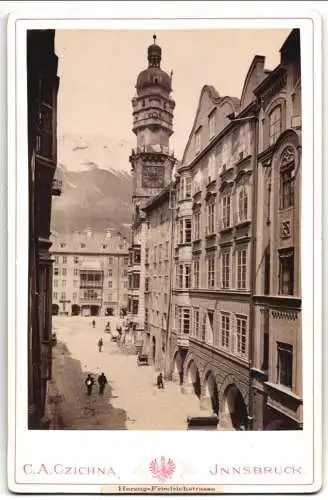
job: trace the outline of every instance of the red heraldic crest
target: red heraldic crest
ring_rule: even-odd
[[[149,469],[152,475],[153,479],[157,479],[161,483],[165,483],[173,474],[175,470],[176,466],[172,459],[170,457],[166,462],[165,457],[162,456],[159,463],[158,463],[157,459],[152,460],[150,464]]]

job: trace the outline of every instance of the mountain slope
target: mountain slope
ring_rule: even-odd
[[[58,148],[59,164],[56,175],[63,183],[61,197],[53,197],[52,218],[52,229],[59,232],[66,231],[84,230],[87,226],[91,226],[94,230],[101,231],[111,228],[120,231],[125,235],[131,221],[132,209],[131,205],[132,187],[132,179],[129,173],[128,157],[130,150],[123,141],[117,145],[108,139],[96,137],[78,138],[66,135],[59,141]],[[124,160],[127,168],[120,168]]]

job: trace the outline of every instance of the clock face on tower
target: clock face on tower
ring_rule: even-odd
[[[164,187],[164,165],[144,165],[142,168],[142,188],[160,188]]]

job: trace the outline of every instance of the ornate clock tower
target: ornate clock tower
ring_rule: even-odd
[[[160,68],[162,49],[156,43],[156,35],[153,35],[154,43],[148,47],[148,67],[139,74],[136,85],[136,96],[132,99],[133,113],[133,131],[137,138],[137,147],[133,149],[129,160],[132,166],[133,184],[133,200],[134,209],[142,207],[148,199],[155,195],[171,182],[172,169],[176,160],[169,150],[169,139],[173,132],[173,111],[176,103],[170,97],[172,89],[171,84],[172,77]]]

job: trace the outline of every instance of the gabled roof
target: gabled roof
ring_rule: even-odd
[[[187,143],[185,147],[182,159],[182,166],[185,161],[185,157],[192,140],[193,134],[194,134],[201,106],[203,96],[206,93],[214,105],[219,105],[225,102],[229,102],[234,110],[239,106],[239,99],[234,97],[224,96],[226,97],[221,97],[217,90],[216,90],[214,86],[208,85],[207,84],[202,87],[194,120],[193,125],[191,129]]]
[[[253,94],[255,89],[265,78],[267,74],[264,68],[265,61],[265,57],[260,55],[255,55],[249,68],[244,82],[241,98],[241,108],[245,107],[253,100],[254,96]]]

